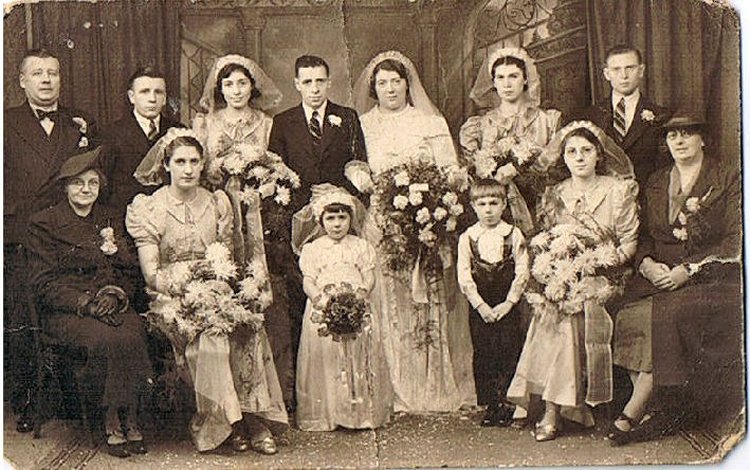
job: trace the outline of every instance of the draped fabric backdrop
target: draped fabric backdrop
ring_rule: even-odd
[[[672,110],[695,113],[705,118],[719,154],[727,163],[740,164],[740,89],[739,56],[739,19],[736,12],[716,4],[695,0],[587,0],[590,69],[592,84],[593,102],[602,104],[609,100],[609,84],[604,80],[602,72],[606,51],[615,44],[632,44],[642,51],[646,68],[646,93],[658,103],[667,106]]]
[[[116,119],[130,108],[126,94],[128,77],[140,66],[151,64],[163,72],[166,77],[170,106],[174,112],[179,102],[179,67],[180,47],[177,3],[169,0],[131,0],[127,1],[85,2],[42,2],[31,5],[33,48],[47,48],[60,59],[62,79],[61,102],[89,113],[101,124]]]

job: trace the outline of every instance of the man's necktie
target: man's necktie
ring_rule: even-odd
[[[50,120],[54,121],[55,117],[57,116],[58,112],[57,110],[47,111],[42,110],[37,108],[36,113],[39,121],[41,121],[45,119],[45,118],[49,118]]]
[[[617,103],[613,117],[613,121],[614,129],[617,131],[621,138],[625,136],[626,132],[625,103],[624,98],[620,98],[622,99]]]
[[[155,121],[154,119],[150,119],[149,129],[147,138],[150,141],[154,140],[157,135],[158,132]]]
[[[322,137],[322,131],[321,126],[319,120],[319,114],[317,110],[312,112],[312,116],[309,123],[309,130],[314,139],[316,143],[320,141]]]

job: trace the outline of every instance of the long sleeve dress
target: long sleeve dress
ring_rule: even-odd
[[[381,312],[371,307],[371,326],[358,334],[356,338],[334,341],[331,336],[322,337],[318,335],[319,324],[312,322],[313,306],[308,298],[304,314],[299,351],[296,389],[297,393],[297,413],[296,422],[300,429],[308,431],[328,431],[340,426],[352,429],[374,429],[386,423],[390,414],[392,401],[392,390],[386,360],[383,351],[379,319]],[[313,279],[318,287],[322,288],[329,284],[351,283],[355,288],[363,286],[364,274],[375,269],[375,250],[366,240],[348,234],[340,242],[324,236],[304,245],[300,257],[300,267],[304,276]]]
[[[392,272],[381,262],[376,269],[376,300],[382,313],[382,331],[395,395],[394,411],[421,412],[458,410],[462,405],[476,405],[476,395],[472,373],[472,346],[468,320],[468,305],[458,289],[455,268],[455,247],[445,247],[450,250],[452,263],[444,269],[443,279],[436,283],[435,295],[424,305],[414,305],[409,276]],[[410,106],[396,114],[383,114],[377,106],[360,117],[365,139],[369,165],[374,176],[406,161],[420,147],[430,151],[439,166],[458,165],[455,149],[447,124],[443,117],[427,115]],[[363,235],[373,246],[377,246],[382,234],[373,226]]]
[[[197,412],[191,423],[192,436],[197,449],[202,452],[218,447],[231,433],[231,424],[242,419],[242,413],[255,413],[270,420],[286,423],[287,417],[268,339],[264,329],[252,334],[240,326],[230,335],[201,334],[191,341],[175,334],[169,335],[178,365],[187,366],[195,391]],[[229,199],[222,191],[210,192],[200,187],[197,196],[190,202],[183,202],[170,195],[168,187],[163,187],[150,196],[138,195],[128,207],[126,222],[128,230],[138,247],[157,246],[159,250],[157,289],[159,288],[159,277],[169,272],[170,267],[176,262],[204,259],[206,247],[217,240],[232,247],[232,214]],[[164,314],[170,302],[168,293],[152,291],[151,314]]]
[[[101,406],[126,407],[138,404],[138,394],[152,372],[145,341],[145,332],[140,318],[131,308],[120,314],[123,322],[120,326],[111,326],[91,316],[77,314],[80,298],[85,295],[93,297],[103,288],[114,286],[123,290],[132,299],[132,273],[138,269],[136,256],[128,249],[122,222],[104,206],[95,205],[87,217],[78,216],[66,200],[50,208],[37,213],[31,217],[29,231],[30,281],[44,330],[54,338],[66,344],[85,347],[87,351],[87,361],[81,385],[91,392],[88,396],[95,396]],[[102,250],[103,240],[101,230],[112,228],[117,250],[109,255]]]
[[[593,417],[586,404],[587,388],[602,385],[587,383],[587,358],[585,345],[584,316],[582,312],[575,315],[564,315],[557,319],[533,315],[516,371],[507,394],[509,400],[527,409],[532,395],[539,395],[542,399],[562,406],[562,416],[588,426],[593,425]],[[551,201],[558,200],[563,202],[550,216],[558,223],[563,223],[572,214],[588,214],[604,229],[612,230],[619,243],[618,252],[622,263],[635,255],[639,225],[637,210],[637,184],[632,180],[622,180],[608,176],[599,176],[597,185],[584,195],[573,188],[571,179],[566,180],[552,188],[544,195],[542,207],[547,207]]]
[[[655,386],[683,386],[693,378],[698,388],[712,382],[706,374],[730,372],[720,380],[729,388],[726,377],[741,378],[743,317],[742,312],[742,287],[740,259],[742,234],[739,179],[736,172],[723,167],[705,158],[692,188],[683,195],[680,190],[680,179],[674,167],[665,168],[654,174],[644,189],[643,227],[635,260],[637,268],[646,257],[669,266],[697,264],[713,258],[715,262],[704,265],[685,285],[674,291],[661,291],[640,275],[636,275],[625,291],[625,307],[618,312],[614,340],[614,363],[630,370],[653,371]],[[680,213],[688,217],[686,227],[681,221]]]

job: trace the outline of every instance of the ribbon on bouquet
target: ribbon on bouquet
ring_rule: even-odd
[[[525,236],[529,236],[532,232],[533,228],[533,221],[527,204],[516,185],[511,179],[507,183],[507,198],[514,224],[518,227]]]
[[[586,356],[587,386],[586,403],[592,406],[611,401],[613,396],[612,359],[611,341],[613,334],[613,322],[609,314],[601,304],[594,300],[584,301],[585,346]],[[603,279],[595,280],[590,287],[596,291],[604,287],[607,281]]]
[[[259,260],[262,265],[264,275],[269,278],[263,235],[262,219],[260,209],[261,198],[257,190],[251,190],[245,204],[246,210],[242,210],[242,205],[239,194],[241,190],[241,183],[238,176],[230,176],[225,187],[232,205],[234,227],[233,232],[234,254],[235,261],[242,270],[250,260]]]
[[[411,274],[411,286],[412,300],[418,304],[425,304],[429,303],[428,289],[429,289],[426,273],[421,264],[421,252],[417,258]],[[450,248],[446,246],[441,246],[438,251],[442,264],[444,273],[452,266],[452,258]],[[450,273],[445,273],[444,278],[446,282],[452,281],[455,276]],[[454,306],[451,302],[452,299],[449,295],[447,308],[452,310]]]

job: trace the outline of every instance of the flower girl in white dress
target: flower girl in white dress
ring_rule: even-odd
[[[299,263],[304,277],[303,288],[308,297],[304,315],[298,356],[296,389],[297,399],[297,425],[303,431],[330,431],[339,426],[352,429],[372,429],[383,425],[390,415],[392,400],[390,380],[377,321],[369,321],[369,315],[379,314],[369,309],[369,301],[374,285],[375,250],[369,242],[351,233],[353,228],[360,229],[365,208],[344,190],[330,185],[314,186],[310,204],[295,215],[293,225],[293,243],[296,249],[302,245]],[[359,315],[355,314],[346,299],[360,307]]]

